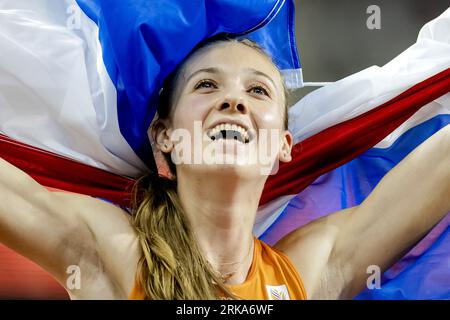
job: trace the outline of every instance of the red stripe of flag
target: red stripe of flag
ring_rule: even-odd
[[[326,129],[314,135],[295,145],[293,149],[293,160],[288,163],[280,163],[278,174],[268,177],[261,199],[260,206],[280,196],[299,193],[321,175],[334,169],[363,153],[375,145],[409,118],[422,107],[450,91],[450,67],[432,77],[428,78],[387,102],[361,115]],[[89,195],[106,199],[120,205],[128,206],[130,197],[128,190],[135,180],[99,169],[44,150],[21,143],[0,134],[0,156],[6,160],[29,174],[39,183],[48,187]]]
[[[32,177],[39,183],[47,187],[103,198],[120,205],[129,205],[129,194],[124,190],[128,190],[134,182],[133,179],[125,177],[75,161],[69,158],[22,143],[9,138],[7,136],[0,134],[0,156],[7,161],[24,171]]]
[[[450,67],[432,77],[412,87],[398,96],[379,106],[367,112],[356,117],[328,128],[296,144],[293,149],[293,160],[288,163],[280,163],[277,174],[269,177],[264,188],[260,204],[264,204],[278,197],[291,194],[298,194],[322,175],[350,161],[377,144],[409,118],[422,107],[449,92],[450,92]]]

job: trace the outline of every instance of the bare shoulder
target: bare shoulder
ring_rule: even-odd
[[[316,299],[321,299],[334,298],[335,294],[332,287],[337,287],[334,282],[342,280],[339,274],[339,269],[331,267],[330,260],[331,259],[336,237],[350,214],[357,207],[352,207],[331,214],[313,221],[308,224],[293,231],[277,242],[274,247],[284,252],[290,258],[300,275],[305,286],[309,298]]]
[[[82,292],[82,298],[126,298],[134,285],[134,280],[138,261],[140,257],[140,251],[138,239],[135,231],[131,224],[131,217],[126,211],[108,202],[88,196],[75,194],[61,193],[56,193],[56,195],[66,207],[74,208],[76,215],[84,222],[92,235],[93,241],[92,246],[87,246],[92,253],[86,255],[86,259],[81,259],[81,272],[85,269],[84,276],[88,289]],[[97,292],[100,288],[103,292]]]
[[[102,233],[106,231],[123,233],[131,235],[135,234],[132,226],[131,225],[131,218],[128,212],[113,204],[103,200],[84,195],[61,192],[55,192],[54,194],[59,198],[61,203],[65,206],[75,208],[77,215],[85,221],[95,234]]]

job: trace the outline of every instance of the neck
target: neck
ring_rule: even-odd
[[[223,276],[225,284],[232,284],[241,283],[246,279],[248,271],[252,263],[254,238],[252,232],[254,221],[260,198],[264,186],[265,178],[259,181],[240,178],[233,175],[224,174],[219,176],[206,175],[199,175],[198,173],[180,170],[177,174],[177,185],[179,197],[184,210],[190,222],[196,238],[205,257],[216,271]]]

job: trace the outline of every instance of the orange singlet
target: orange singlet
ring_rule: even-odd
[[[249,300],[307,300],[306,291],[299,274],[287,255],[278,250],[255,238],[255,242],[253,260],[246,280],[241,284],[227,286],[234,294],[242,299]],[[137,300],[141,300],[144,296],[142,289],[137,282],[135,287],[130,295],[129,299]]]

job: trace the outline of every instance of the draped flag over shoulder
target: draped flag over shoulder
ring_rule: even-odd
[[[154,165],[146,130],[154,115],[157,93],[164,77],[202,40],[222,32],[255,39],[268,51],[282,70],[288,85],[292,88],[302,86],[301,70],[293,35],[293,1],[259,1],[205,0],[188,1],[98,0],[0,0],[0,152],[0,156],[26,171],[39,182],[49,187],[96,196],[121,205],[127,205],[127,188],[138,177]],[[450,122],[450,8],[439,17],[423,27],[415,44],[383,67],[371,67],[313,92],[291,107],[289,128],[294,136],[293,162],[281,164],[276,175],[269,177],[264,190],[253,233],[271,245],[288,232],[324,215],[361,203],[375,187],[382,177],[418,145]],[[449,219],[448,215],[411,252],[384,274],[382,289],[363,292],[358,298],[383,299],[450,298],[450,248]],[[248,17],[244,20],[226,19],[237,14]]]

